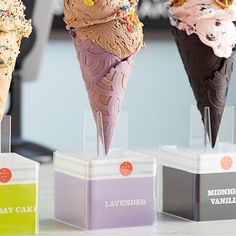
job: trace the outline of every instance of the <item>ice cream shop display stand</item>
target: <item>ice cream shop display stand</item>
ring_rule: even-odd
[[[114,150],[105,158],[90,159],[91,156],[85,154],[71,155],[57,152],[54,156],[55,180],[55,219],[62,222],[84,229],[90,229],[88,230],[111,228],[153,225],[156,219],[155,190],[156,179],[155,158],[145,154],[124,150]]]
[[[80,228],[89,230],[136,226],[153,225],[156,219],[156,158],[147,154],[128,150],[127,145],[127,137],[128,119],[126,111],[121,113],[116,127],[117,131],[113,139],[113,143],[108,154],[105,155],[106,150],[101,138],[101,128],[97,128],[97,133],[92,132],[96,130],[91,112],[85,112],[84,133],[84,152],[79,154],[72,154],[60,152],[55,152],[54,157],[55,202],[55,220]]]
[[[159,210],[171,214],[193,221],[210,221],[217,220],[236,219],[236,210],[235,206],[236,200],[236,186],[234,181],[236,173],[235,167],[236,157],[236,146],[233,142],[234,134],[234,107],[227,107],[225,111],[215,149],[212,149],[211,142],[209,139],[211,127],[210,120],[210,113],[206,108],[205,117],[205,129],[201,126],[200,115],[197,116],[197,109],[191,108],[191,116],[190,147],[184,148],[173,146],[164,146],[160,149],[159,156],[159,192],[160,200]],[[197,127],[199,122],[199,130]]]
[[[11,144],[10,123],[11,120],[9,116],[5,116],[0,126],[1,132],[0,138],[1,142],[0,165],[0,229],[0,235],[4,235],[33,234],[37,233],[39,229],[38,224],[38,200],[39,178],[39,164],[20,155],[10,152],[10,148]]]
[[[112,148],[114,137],[118,132],[123,131],[122,140],[127,140],[128,128],[121,129],[118,124],[121,113],[123,101],[131,74],[137,52],[144,47],[142,24],[135,9],[138,1],[116,2],[106,4],[102,1],[84,1],[82,7],[84,11],[80,11],[80,2],[65,1],[65,21],[74,45],[91,108],[97,133],[96,138],[95,155],[90,153],[85,149],[83,153],[76,155],[56,152],[54,156],[55,178],[55,218],[59,221],[76,226],[82,229],[98,229],[148,225],[154,225],[156,213],[156,183],[156,165],[155,158],[145,154],[129,151],[126,146]],[[107,15],[107,10],[116,13]]]
[[[234,64],[236,37],[235,21],[236,19],[234,11],[235,5],[235,1],[209,1],[208,4],[204,1],[196,3],[190,0],[188,1],[171,1],[167,2],[168,8],[171,31],[174,38],[188,78],[196,103],[199,114],[196,119],[196,114],[191,108],[190,131],[190,143],[189,147],[185,148],[174,146],[165,146],[160,149],[159,158],[159,197],[159,206],[161,211],[194,221],[207,221],[231,219],[236,219],[235,198],[235,157],[236,153],[234,141],[234,109],[225,109]],[[196,133],[197,127],[202,127],[202,131]],[[199,126],[200,122],[204,125]],[[220,12],[221,17],[218,17]]]

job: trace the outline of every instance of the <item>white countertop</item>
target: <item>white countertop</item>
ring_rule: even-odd
[[[158,214],[158,220],[155,226],[115,229],[92,231],[83,232],[76,228],[59,223],[53,220],[53,178],[52,165],[42,165],[40,172],[40,226],[39,235],[55,235],[59,236],[61,235],[65,236],[69,235],[94,236],[98,235],[105,236],[129,236],[133,235],[138,236],[169,235],[167,236],[176,235],[187,236],[197,235],[206,236],[211,235],[218,236],[225,236],[236,235],[236,220],[232,221],[204,222],[198,223],[185,221],[181,219],[176,218],[166,215],[162,214]]]

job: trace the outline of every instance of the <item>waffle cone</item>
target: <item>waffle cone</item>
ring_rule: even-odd
[[[171,26],[172,33],[174,37],[180,54],[192,88],[195,98],[197,102],[197,106],[201,114],[204,123],[204,111],[205,107],[210,107],[210,114],[211,128],[210,126],[212,141],[212,147],[215,146],[221,122],[226,102],[232,72],[233,68],[233,63],[235,54],[235,50],[229,59],[220,58],[215,55],[212,49],[201,42],[199,38],[196,34],[187,35],[185,32],[180,30],[173,26]]]
[[[103,137],[105,153],[108,153],[112,140],[113,135],[120,111],[121,111],[121,106],[124,98],[127,85],[131,72],[134,61],[134,55],[122,61],[115,56],[107,52],[102,48],[89,40],[85,40],[83,41],[75,37],[73,37],[74,42],[83,77],[86,87],[90,103],[99,132]],[[98,125],[97,116],[97,112],[100,112],[102,119],[102,126]]]

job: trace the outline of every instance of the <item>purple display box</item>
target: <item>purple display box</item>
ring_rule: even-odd
[[[87,155],[83,154],[79,155],[65,154],[58,152],[54,153],[55,187],[55,219],[61,222],[75,226],[80,228],[89,230],[111,228],[151,225],[155,223],[156,209],[156,193],[155,189],[156,183],[156,165],[155,158],[145,154],[124,150],[111,151],[109,157],[98,159],[92,159]]]

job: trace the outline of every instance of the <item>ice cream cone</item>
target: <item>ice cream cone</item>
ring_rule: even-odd
[[[104,144],[105,154],[107,154],[111,144],[114,131],[121,108],[127,85],[131,72],[134,59],[134,55],[124,60],[122,60],[108,52],[88,39],[86,40],[81,40],[72,34],[83,77],[86,87],[91,107],[96,121],[98,112],[100,112],[102,116],[102,127],[96,122],[100,135],[103,134],[102,140],[104,140]]]
[[[11,32],[0,32],[0,121],[2,120],[4,113],[5,107],[11,82],[12,74],[13,73],[17,57],[19,50],[21,38],[18,33],[14,31],[9,31]]]
[[[201,114],[204,123],[204,108],[209,106],[210,110],[211,131],[212,143],[212,147],[215,147],[216,142],[222,118],[226,102],[232,72],[233,68],[233,64],[235,53],[235,49],[229,58],[217,57],[214,53],[211,47],[207,46],[200,41],[199,37],[195,34],[187,35],[184,30],[180,30],[174,26],[171,26],[172,33],[174,37],[180,54],[192,88],[195,98],[197,102],[197,106]]]
[[[104,145],[105,154],[107,154],[111,144],[112,138],[124,96],[127,83],[129,78],[136,53],[143,47],[143,25],[139,18],[135,8],[138,4],[138,0],[126,0],[122,1],[106,0],[94,1],[74,0],[64,0],[65,17],[64,20],[67,26],[70,31],[75,45],[90,103],[99,132]]]

